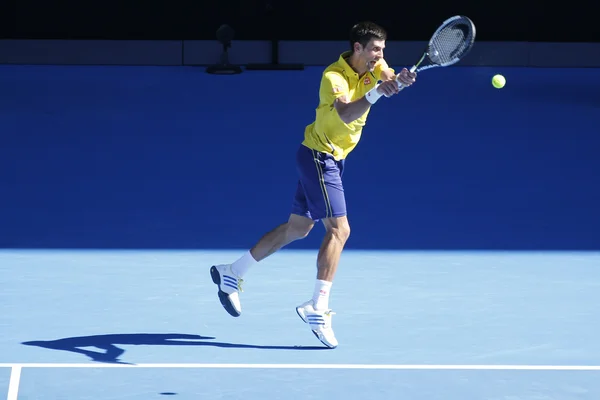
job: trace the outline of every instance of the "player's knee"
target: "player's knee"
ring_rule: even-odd
[[[341,223],[334,226],[329,227],[328,230],[334,238],[342,243],[345,243],[348,239],[350,235],[350,228],[349,224],[345,223]]]

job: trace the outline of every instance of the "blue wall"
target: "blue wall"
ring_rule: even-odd
[[[0,195],[0,247],[201,248],[247,248],[267,230],[286,219],[296,184],[294,155],[305,125],[313,118],[321,67],[310,67],[303,71],[277,72],[247,71],[237,76],[210,76],[193,67],[0,66]],[[383,99],[373,109],[361,143],[348,160],[345,178],[352,233],[348,248],[392,249],[600,249],[600,96],[600,69],[563,69],[455,67],[422,73],[416,85],[393,99]],[[317,247],[321,239],[322,227],[305,240],[291,247]],[[504,90],[495,90],[489,82],[494,73],[503,73],[509,82]]]

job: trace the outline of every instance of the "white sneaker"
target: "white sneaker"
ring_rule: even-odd
[[[234,317],[239,317],[241,314],[241,305],[239,297],[239,292],[243,291],[242,286],[243,280],[234,273],[233,272],[230,265],[217,265],[211,267],[210,272],[212,280],[218,287],[218,296],[221,303],[227,312]]]
[[[314,335],[325,345],[330,348],[335,348],[338,346],[338,342],[335,337],[332,327],[332,317],[335,313],[331,310],[315,310],[313,301],[311,300],[295,308],[297,313],[304,322],[310,325],[310,327]]]

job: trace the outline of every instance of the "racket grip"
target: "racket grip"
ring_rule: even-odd
[[[399,87],[399,91],[405,90],[403,89],[406,88],[406,86],[404,86],[401,82],[397,81],[398,87]]]

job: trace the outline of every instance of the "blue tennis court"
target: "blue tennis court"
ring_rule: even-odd
[[[364,138],[347,165],[346,179],[352,233],[330,293],[339,348],[326,350],[297,316],[294,308],[311,296],[322,228],[260,263],[245,277],[242,317],[232,318],[223,310],[209,275],[210,265],[235,261],[263,232],[286,219],[295,186],[293,155],[305,125],[313,116],[321,67],[310,67],[302,72],[247,72],[238,76],[210,76],[195,68],[34,66],[0,66],[1,183],[0,242],[0,394],[9,400],[58,399],[333,399],[395,398],[461,400],[595,400],[600,398],[600,345],[597,340],[600,294],[600,192],[597,187],[600,70],[592,69],[549,69],[461,67],[422,74],[413,88],[373,109]],[[489,81],[496,72],[508,77],[505,89],[494,90]]]
[[[429,253],[348,251],[332,295],[335,329],[341,346],[334,350],[325,349],[295,314],[295,304],[302,302],[313,280],[312,252],[289,251],[274,255],[252,273],[243,295],[244,314],[235,320],[222,310],[206,267],[236,254],[210,251],[116,251],[3,251],[0,257],[4,288],[2,292],[2,386],[8,388],[10,366],[23,364],[18,399],[67,398],[97,399],[156,398],[172,393],[180,398],[281,398],[289,396],[324,399],[333,395],[351,398],[404,395],[421,399],[438,398],[592,399],[600,395],[600,350],[594,329],[600,317],[597,305],[600,282],[598,254],[566,253],[471,253],[451,252]],[[394,276],[382,283],[381,276]]]

